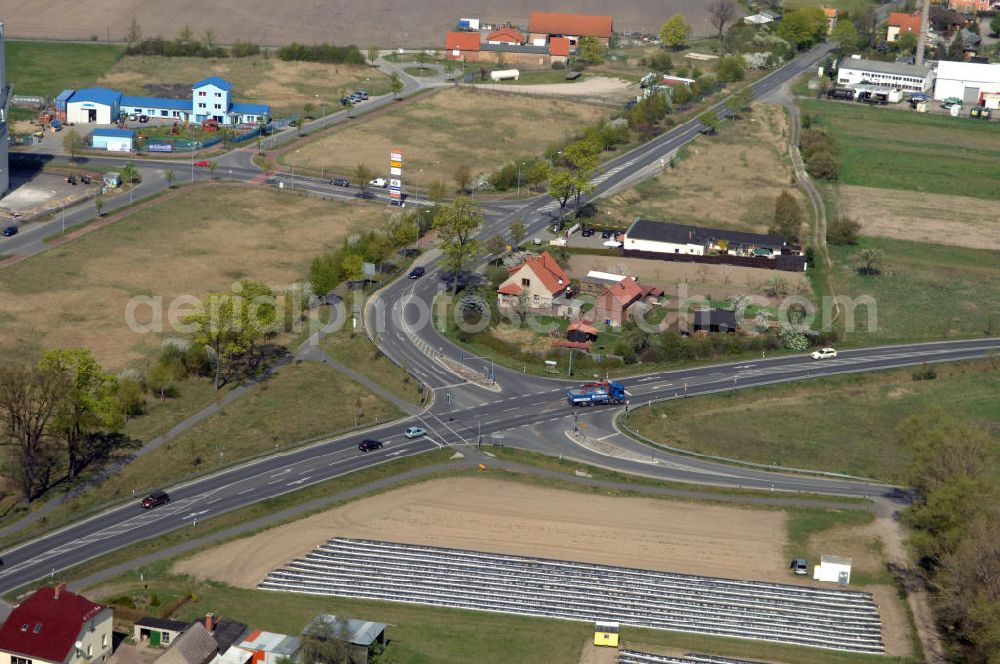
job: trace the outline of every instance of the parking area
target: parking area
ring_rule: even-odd
[[[0,201],[0,220],[4,220],[18,213],[20,217],[31,217],[43,212],[76,202],[96,190],[97,184],[85,185],[78,180],[76,185],[70,184],[63,175],[33,171],[11,169],[11,189]]]

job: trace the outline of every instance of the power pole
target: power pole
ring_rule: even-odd
[[[915,59],[916,66],[922,66],[924,62],[925,44],[928,33],[929,17],[930,0],[922,0],[920,30],[917,41]]]

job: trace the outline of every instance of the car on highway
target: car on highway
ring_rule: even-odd
[[[151,509],[170,502],[170,497],[165,491],[154,491],[140,501],[140,506],[144,509]]]
[[[795,559],[791,561],[790,567],[794,572],[795,575],[808,575],[808,564],[807,560],[803,559]]]
[[[387,187],[388,183],[386,179],[381,177],[370,180],[368,184],[373,187],[383,188]]]
[[[330,184],[335,186],[348,187],[350,186],[350,181],[346,178],[340,177],[342,178],[336,178],[330,181]]]
[[[416,279],[424,276],[425,272],[425,268],[421,266],[417,266],[412,269],[408,275],[408,279]]]
[[[2,232],[2,237],[10,237],[16,235],[18,232],[18,228],[12,225],[4,228]]]
[[[826,348],[822,348],[811,353],[811,357],[815,360],[828,359],[832,359],[837,357],[837,351],[832,348],[828,347]]]
[[[363,439],[359,444],[358,449],[363,452],[366,452],[379,449],[383,447],[383,443],[381,441],[373,439]]]
[[[195,161],[194,166],[201,168],[210,168],[211,166],[211,161],[207,160],[203,160],[199,161]]]
[[[420,427],[412,426],[407,428],[404,434],[407,439],[411,439],[421,437],[426,435],[426,430]]]

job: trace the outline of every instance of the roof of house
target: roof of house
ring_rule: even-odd
[[[562,268],[546,250],[540,256],[528,256],[523,263],[511,269],[510,274],[515,274],[526,266],[541,280],[543,286],[550,294],[554,294],[566,288],[570,281],[568,276]]]
[[[642,285],[640,287],[642,291],[642,297],[654,297],[656,298],[664,296],[664,291],[662,288],[650,285]]]
[[[192,623],[188,622],[165,619],[150,616],[146,616],[135,622],[135,625],[142,627],[148,627],[156,629],[180,632],[189,627]]]
[[[981,43],[981,36],[963,27],[961,31],[961,37],[963,42],[967,45],[977,45]]]
[[[909,32],[920,33],[921,14],[919,12],[910,14],[899,12],[890,12],[887,22],[888,26],[893,27],[898,27],[901,32]]]
[[[603,295],[606,294],[618,301],[623,307],[626,306],[642,296],[642,290],[634,278],[629,277],[607,287]]]
[[[121,100],[122,105],[127,106],[162,109],[191,111],[193,102],[189,99],[175,99],[134,96],[124,95]]]
[[[592,270],[587,273],[585,278],[589,281],[593,281],[605,283],[616,283],[628,277],[621,275],[600,271]]]
[[[478,32],[450,31],[446,33],[446,50],[476,51],[480,51],[480,37]]]
[[[238,103],[231,103],[230,112],[242,114],[267,115],[270,113],[270,106],[262,104]]]
[[[92,137],[124,138],[135,138],[135,130],[112,128],[97,128],[92,133]]]
[[[38,589],[14,610],[0,629],[0,650],[34,659],[62,662],[73,647],[81,630],[88,621],[96,617],[105,607],[94,603],[80,595],[71,592],[60,586],[57,593],[57,588],[45,587]]]
[[[389,625],[384,623],[350,619],[346,619],[347,641],[352,644],[366,647],[371,645]],[[336,615],[326,614],[318,614],[303,631],[303,634],[311,634],[317,631],[322,635],[322,624],[334,624],[337,620]]]
[[[494,44],[482,43],[479,47],[480,51],[504,52],[511,53],[545,54],[549,54],[549,48],[545,46],[537,46],[526,44]]]
[[[578,331],[596,336],[599,332],[592,323],[585,320],[579,319],[570,322],[570,323],[567,327],[567,332]]]
[[[510,295],[515,296],[520,295],[523,291],[522,287],[515,283],[511,282],[502,286],[498,289],[498,293],[505,295]]]
[[[234,644],[242,641],[244,635],[248,633],[248,627],[244,624],[225,617],[218,619],[215,623],[212,633],[214,640],[217,644],[217,651],[220,655],[224,653]]]
[[[825,7],[825,5],[822,9],[824,13],[827,18],[837,18],[838,14],[838,10],[835,8]]]
[[[929,67],[899,63],[850,57],[842,59],[839,64],[840,69],[844,68],[867,72],[925,78],[931,71]]]
[[[508,41],[520,44],[525,41],[525,34],[510,26],[504,26],[488,34],[486,41]]]
[[[624,235],[627,239],[666,242],[677,244],[696,244],[701,245],[711,241],[727,240],[728,244],[747,244],[780,247],[787,245],[785,238],[777,236],[722,229],[708,228],[643,219],[639,218],[631,225]]]
[[[259,630],[255,630],[236,646],[241,649],[256,652],[262,651],[291,657],[298,651],[301,645],[301,639],[283,634],[273,633]]]
[[[201,80],[193,84],[192,89],[194,90],[211,85],[225,91],[231,91],[233,87],[233,84],[220,77],[216,76],[212,76]]]
[[[69,99],[68,103],[90,102],[110,106],[120,103],[122,93],[108,88],[87,88],[76,91]]]
[[[941,60],[938,64],[936,75],[937,80],[948,79],[963,80],[967,81],[1000,84],[1000,64],[991,64],[973,63],[961,61],[947,61]]]
[[[613,30],[613,18],[609,16],[540,12],[534,11],[529,14],[529,32],[540,34],[586,36],[611,38]]]
[[[774,19],[769,16],[766,16],[762,14],[755,14],[744,17],[744,22],[748,24],[753,24],[760,25],[768,23],[773,22]]]
[[[569,56],[570,46],[569,39],[565,37],[552,37],[549,41],[549,51],[552,56]]]
[[[731,310],[717,309],[700,309],[694,311],[694,326],[697,328],[704,328],[717,327],[721,329],[737,329],[737,322],[735,312]]]
[[[205,664],[216,657],[217,651],[217,642],[201,622],[194,622],[174,640],[169,649],[155,660],[158,664]]]

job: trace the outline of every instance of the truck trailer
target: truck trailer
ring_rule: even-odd
[[[573,406],[588,406],[602,404],[619,404],[624,403],[627,392],[621,383],[614,381],[605,381],[601,382],[589,383],[575,387],[567,388],[566,393],[568,402]]]

